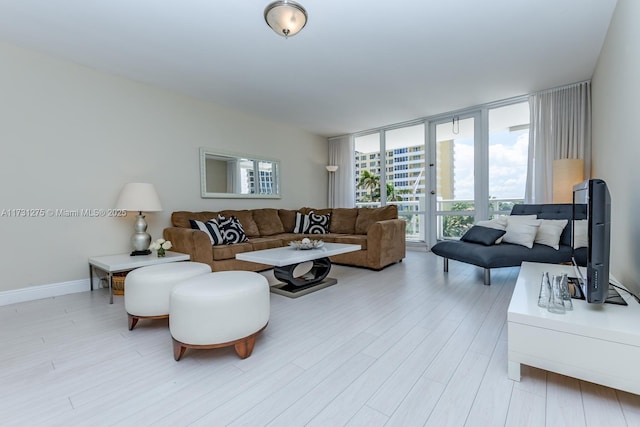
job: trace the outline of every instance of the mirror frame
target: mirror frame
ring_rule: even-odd
[[[200,176],[201,198],[241,198],[272,199],[277,199],[281,198],[280,169],[280,161],[276,159],[221,150],[212,148],[200,147],[199,151],[200,163]],[[231,158],[229,159],[244,159],[254,161],[261,161],[270,162],[275,165],[275,179],[274,186],[276,189],[276,194],[253,194],[227,193],[207,192],[206,183],[206,159],[207,155],[212,155]]]

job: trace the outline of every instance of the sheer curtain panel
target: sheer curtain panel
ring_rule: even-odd
[[[329,208],[350,208],[355,206],[354,147],[353,137],[350,135],[328,138],[328,152],[329,165],[339,166],[336,172],[329,172],[328,201]]]
[[[526,203],[552,203],[553,197],[553,161],[557,159],[584,159],[584,177],[590,177],[591,149],[591,105],[590,82],[583,82],[563,87],[552,89],[533,94],[529,97],[530,109],[530,138],[525,199]]]

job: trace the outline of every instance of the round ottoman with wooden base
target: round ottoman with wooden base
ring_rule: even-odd
[[[176,361],[180,360],[187,348],[206,349],[234,346],[238,356],[243,359],[249,357],[252,353],[256,337],[267,325],[270,313],[270,297],[267,279],[258,273],[243,271],[226,271],[197,276],[175,286],[171,294],[169,325],[173,341],[174,357]]]
[[[200,275],[211,273],[211,267],[207,264],[195,262],[176,262],[143,267],[132,271],[125,277],[125,287],[126,291],[124,296],[125,308],[128,315],[128,325],[130,331],[135,327],[139,319],[147,318],[152,319],[167,318],[169,314],[170,293],[175,285],[187,279]]]

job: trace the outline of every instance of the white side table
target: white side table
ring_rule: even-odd
[[[640,395],[640,371],[634,365],[640,358],[640,304],[624,292],[619,292],[629,305],[625,306],[611,304],[593,305],[581,300],[573,300],[573,310],[562,314],[553,314],[537,305],[542,273],[575,275],[572,266],[524,262],[521,267],[508,310],[508,378],[520,381],[520,365],[524,364]]]
[[[108,274],[108,278],[110,297],[110,304],[113,304],[113,291],[112,278],[114,273],[129,271],[146,266],[182,261],[186,261],[190,260],[190,255],[181,253],[167,251],[164,257],[159,257],[154,253],[149,255],[135,256],[131,256],[128,254],[122,254],[92,257],[88,259],[90,274],[90,287],[93,292],[93,275],[94,269],[103,271]]]

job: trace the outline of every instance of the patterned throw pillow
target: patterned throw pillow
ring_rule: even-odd
[[[249,241],[240,222],[235,216],[230,216],[228,219],[221,215],[218,215],[218,223],[226,244],[232,244],[245,242]]]
[[[296,219],[293,232],[299,234],[303,233],[312,234],[328,234],[329,232],[330,214],[322,215],[316,214],[312,211],[308,214],[303,214],[299,212],[296,213]]]
[[[309,227],[309,216],[301,213],[300,212],[296,212],[295,227],[294,225],[293,233],[301,234],[302,233],[306,233]]]
[[[212,219],[206,222],[207,223],[197,220],[190,220],[189,221],[191,228],[203,231],[209,236],[212,245],[220,245],[225,243],[222,232],[221,232],[218,224],[215,219]]]
[[[306,232],[310,234],[328,234],[329,232],[330,214],[323,215],[315,214],[313,211],[308,214],[309,220],[309,224]]]

